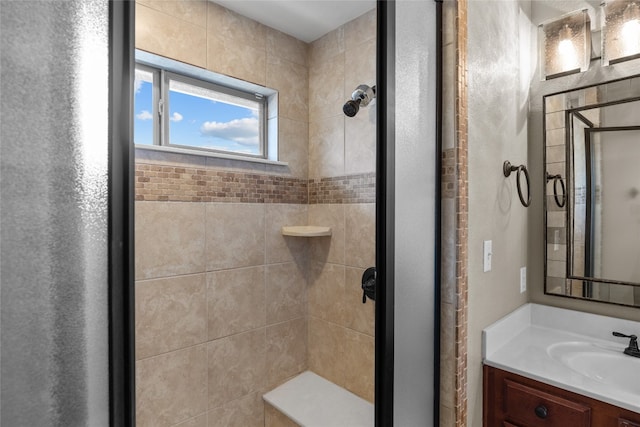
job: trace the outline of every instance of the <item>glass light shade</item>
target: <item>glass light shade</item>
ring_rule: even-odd
[[[602,38],[603,64],[608,65],[640,57],[640,1],[632,0],[618,0],[614,1],[607,1],[602,4],[603,34]]]
[[[570,74],[586,71],[589,66],[591,51],[591,40],[590,21],[587,9],[565,15],[561,18],[539,24],[538,36],[539,54],[541,69],[541,79],[545,80]]]

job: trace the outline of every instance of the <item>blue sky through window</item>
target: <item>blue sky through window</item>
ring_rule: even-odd
[[[207,88],[172,79],[170,85],[168,104],[169,135],[165,136],[165,143],[257,155],[261,154],[260,136],[259,107],[258,102],[220,93]],[[134,140],[136,144],[153,145],[153,128],[154,124],[153,105],[153,73],[140,69],[136,69],[134,108]]]
[[[169,111],[170,129],[169,142],[173,144],[193,146],[226,151],[260,155],[259,122],[256,110],[219,101],[170,90],[169,97]]]
[[[153,145],[153,109],[152,104],[153,102],[152,73],[144,73],[142,76],[138,69],[136,71],[134,106],[135,115],[134,120],[134,140],[135,144]],[[148,74],[149,81],[142,80],[143,76],[148,77],[144,74]]]

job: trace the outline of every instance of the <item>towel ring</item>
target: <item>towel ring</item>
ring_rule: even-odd
[[[560,174],[552,175],[547,172],[547,182],[553,179],[554,181],[553,188],[555,201],[558,207],[563,208],[566,204],[566,188],[563,180]],[[559,196],[557,187],[559,181],[561,188],[562,192],[561,199]]]
[[[505,177],[509,177],[513,171],[517,171],[517,185],[518,195],[521,202],[524,207],[529,207],[531,202],[530,185],[530,180],[528,170],[525,165],[514,166],[508,161],[503,162],[503,173]],[[520,176],[522,171],[524,173],[527,189],[527,195],[526,202],[523,195]]]

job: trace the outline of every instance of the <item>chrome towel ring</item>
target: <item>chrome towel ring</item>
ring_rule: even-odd
[[[509,177],[513,171],[517,171],[517,187],[519,198],[521,202],[524,207],[529,207],[531,202],[530,185],[530,180],[528,170],[525,165],[514,166],[508,161],[503,162],[503,173],[505,177]],[[526,202],[523,195],[520,176],[523,171],[526,181],[527,191],[527,195]]]
[[[563,208],[566,204],[566,188],[563,180],[560,174],[552,175],[547,172],[547,178],[546,176],[547,182],[553,179],[554,183],[553,186],[554,198],[556,203],[558,207]],[[560,198],[559,197],[557,186],[558,182],[560,183],[562,194]]]

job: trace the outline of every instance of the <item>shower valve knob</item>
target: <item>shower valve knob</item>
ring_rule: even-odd
[[[370,267],[363,273],[362,280],[362,284],[363,296],[362,300],[363,304],[366,303],[367,297],[375,302],[376,294],[376,271],[375,267]]]

